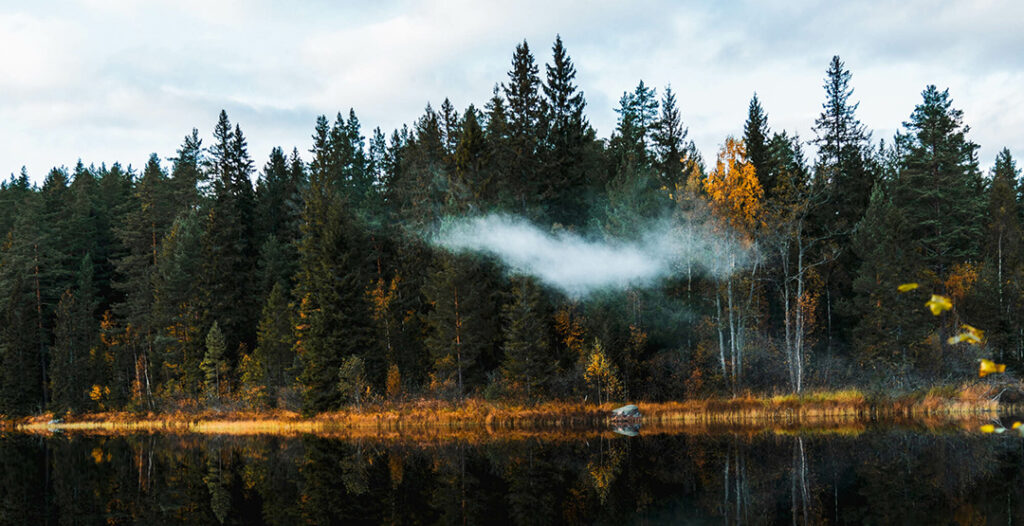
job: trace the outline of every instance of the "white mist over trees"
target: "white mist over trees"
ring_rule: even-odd
[[[749,262],[749,249],[701,224],[690,224],[669,220],[656,220],[637,228],[638,236],[632,239],[593,239],[563,229],[547,231],[523,218],[504,214],[493,214],[484,216],[461,218],[448,218],[429,240],[435,246],[456,252],[480,253],[496,257],[514,274],[531,276],[575,299],[584,298],[596,292],[615,291],[621,292],[633,287],[655,287],[664,279],[679,272],[681,268],[691,268],[722,280]]]

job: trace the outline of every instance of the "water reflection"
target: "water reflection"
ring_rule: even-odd
[[[0,438],[0,524],[560,524],[699,523],[730,524],[1001,523],[1024,516],[1023,439],[955,431],[940,433],[888,428],[870,428],[857,433],[756,432],[743,433],[652,434],[646,429],[633,438],[610,432],[540,438],[519,436],[486,440],[339,439],[323,437],[212,437],[153,435],[114,437],[8,435]]]

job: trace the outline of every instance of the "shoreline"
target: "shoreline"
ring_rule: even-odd
[[[217,411],[157,413],[85,413],[57,419],[50,413],[0,421],[0,431],[31,434],[76,433],[120,434],[152,433],[226,435],[300,435],[304,434],[357,436],[419,434],[438,436],[478,431],[490,435],[520,432],[546,433],[588,429],[610,431],[614,426],[609,412],[620,404],[593,404],[554,402],[524,405],[468,399],[461,402],[427,401],[376,404],[306,417],[294,412],[278,410],[258,411]],[[725,427],[744,429],[769,428],[825,428],[836,425],[894,421],[927,421],[950,422],[997,417],[1018,408],[1017,404],[1003,404],[986,398],[970,400],[926,396],[918,399],[870,400],[841,394],[835,397],[791,397],[715,399],[674,402],[637,402],[643,416],[638,422],[646,430]]]

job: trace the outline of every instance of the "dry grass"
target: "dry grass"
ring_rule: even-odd
[[[617,404],[599,405],[557,401],[534,404],[467,399],[457,403],[437,400],[419,400],[393,404],[383,403],[321,414],[308,418],[290,411],[216,411],[157,413],[99,413],[68,417],[63,421],[52,423],[53,415],[45,414],[16,421],[6,420],[6,429],[40,433],[60,431],[112,434],[149,433],[189,433],[235,435],[284,435],[371,436],[379,438],[396,434],[428,437],[468,435],[490,436],[523,434],[532,435],[558,434],[568,430],[608,428],[609,413]],[[645,434],[667,430],[671,432],[705,432],[717,427],[743,428],[747,431],[838,427],[843,435],[871,418],[948,419],[962,416],[990,415],[999,410],[991,385],[975,383],[952,388],[942,387],[893,399],[872,399],[859,390],[815,391],[802,394],[759,397],[750,394],[730,399],[711,399],[653,403],[640,403]]]

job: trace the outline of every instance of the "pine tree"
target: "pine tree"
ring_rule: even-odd
[[[460,132],[454,155],[454,172],[447,200],[456,212],[464,212],[468,209],[476,207],[485,207],[494,202],[494,191],[491,175],[487,170],[488,160],[484,132],[479,122],[479,117],[475,108],[470,104],[462,118]]]
[[[930,315],[921,306],[927,298],[926,293],[911,292],[902,295],[896,290],[899,284],[913,281],[917,278],[912,269],[919,267],[912,252],[906,249],[911,239],[903,207],[896,205],[880,184],[872,194],[871,202],[853,238],[853,249],[862,262],[853,285],[854,296],[853,307],[857,313],[857,323],[852,332],[855,354],[861,366],[872,371],[876,379],[887,379],[896,386],[904,382],[916,357],[924,351],[924,339],[935,323],[928,319]]]
[[[652,160],[648,147],[657,122],[658,103],[655,89],[648,87],[641,80],[633,92],[624,92],[615,111],[619,114],[616,130],[609,142],[609,149],[617,168],[620,172],[625,164],[632,164],[646,168]]]
[[[299,246],[299,266],[295,294],[299,302],[299,317],[296,329],[296,350],[303,367],[299,379],[303,392],[303,410],[308,413],[321,412],[337,406],[341,401],[338,389],[338,372],[342,361],[349,356],[362,354],[370,379],[383,377],[383,357],[366,355],[374,347],[372,337],[374,330],[364,290],[372,282],[371,262],[364,251],[365,241],[348,202],[333,185],[330,165],[321,146],[315,145],[309,185],[304,200],[302,239]],[[318,123],[318,131],[314,138],[316,143],[323,127]]]
[[[198,135],[198,130],[193,128],[191,134],[184,137],[182,145],[177,151],[177,155],[172,159],[173,165],[171,172],[171,193],[173,201],[173,209],[180,213],[197,208],[200,199],[199,184],[206,182],[206,177],[200,168],[207,162],[203,154],[202,141]]]
[[[661,113],[652,133],[652,138],[656,169],[662,188],[669,193],[673,195],[683,190],[686,182],[687,170],[687,165],[696,159],[696,147],[692,141],[687,141],[688,129],[683,126],[680,112],[677,105],[675,94],[669,86],[665,91],[661,103]]]
[[[539,154],[546,124],[544,120],[545,107],[540,94],[539,71],[528,45],[525,40],[517,46],[512,61],[512,68],[508,73],[508,82],[502,86],[508,105],[507,116],[511,151],[512,155],[509,170],[511,185],[509,189],[515,207],[523,214],[536,214],[536,196],[540,195],[545,186],[540,178]]]
[[[147,385],[146,398],[152,396],[152,382],[164,380],[150,365],[156,362],[154,343],[158,329],[152,318],[154,298],[154,288],[153,273],[156,265],[160,242],[170,228],[176,213],[171,207],[171,188],[166,175],[160,166],[158,156],[152,154],[129,200],[123,204],[127,209],[122,221],[115,229],[118,240],[125,249],[124,255],[114,263],[120,279],[114,283],[114,288],[122,294],[123,300],[114,306],[114,312],[124,324],[132,328],[127,344],[133,356],[141,363],[139,385]]]
[[[423,296],[431,307],[423,319],[427,332],[423,341],[433,363],[432,384],[434,391],[464,396],[467,386],[477,384],[482,379],[483,373],[480,362],[492,356],[499,336],[499,328],[494,322],[497,312],[494,294],[497,287],[485,263],[467,257],[441,254],[423,285]]]
[[[15,202],[15,216],[10,231],[4,233],[3,241],[0,245],[0,296],[5,300],[0,305],[0,387],[0,412],[11,415],[22,414],[42,409],[45,402],[45,374],[46,344],[43,322],[43,284],[50,252],[41,217],[41,197],[35,192],[22,195],[23,199]]]
[[[281,389],[290,386],[295,364],[295,341],[292,329],[292,314],[284,287],[279,282],[273,288],[264,307],[258,331],[258,343],[252,355],[255,361],[262,369],[262,381],[269,400],[274,401]]]
[[[931,85],[922,92],[923,101],[915,109],[905,126],[910,134],[904,136],[905,155],[902,160],[904,169],[894,189],[894,197],[906,215],[912,239],[920,258],[920,268],[928,269],[943,279],[956,263],[978,259],[982,231],[984,202],[982,196],[982,183],[976,157],[977,145],[965,138],[970,128],[963,124],[963,112],[953,108],[947,89],[941,92]]]
[[[1021,230],[1016,198],[1016,184],[1019,172],[1009,150],[1005,148],[997,155],[987,195],[986,233],[983,271],[980,286],[978,314],[990,323],[986,331],[986,340],[989,347],[995,350],[995,355],[1001,362],[1009,358],[1018,361],[1022,360],[1020,335],[1021,311],[1021,286],[1024,281],[1024,258],[1020,241]]]
[[[539,288],[530,278],[518,278],[512,281],[512,295],[510,301],[502,309],[504,344],[503,343],[504,358],[502,365],[502,374],[514,392],[528,399],[540,396],[544,391],[547,384],[554,375],[555,361],[550,352],[550,328],[548,324],[550,317],[546,311],[546,304]]]
[[[86,254],[82,260],[77,280],[78,284],[74,292],[70,289],[63,294],[57,308],[55,332],[55,342],[51,358],[51,405],[58,413],[67,410],[76,411],[84,409],[87,403],[87,393],[93,382],[89,377],[88,356],[98,340],[99,326],[94,317],[98,302],[96,291],[93,282],[93,265],[90,255]]]
[[[767,115],[761,105],[756,92],[749,103],[748,116],[744,126],[743,140],[746,147],[747,159],[754,168],[760,184],[763,189],[770,189],[774,187],[774,181],[768,179],[769,172],[768,165],[770,155],[768,142],[771,135],[767,122]]]
[[[827,199],[812,222],[815,226],[814,237],[831,238],[831,243],[822,247],[823,256],[831,261],[824,270],[826,281],[824,319],[827,345],[831,348],[836,337],[847,341],[849,330],[858,321],[839,307],[842,299],[853,297],[852,283],[861,264],[856,251],[850,250],[854,228],[865,214],[874,185],[878,179],[876,170],[869,160],[869,136],[855,114],[858,104],[849,101],[854,91],[850,84],[851,75],[838,56],[834,56],[826,73],[824,84],[826,96],[822,112],[815,122],[814,130],[816,137],[812,142],[818,146],[818,154],[815,170],[815,180],[827,188]]]
[[[222,393],[222,382],[226,384],[228,367],[225,357],[226,353],[226,345],[225,338],[219,327],[218,323],[214,321],[206,337],[206,351],[200,366],[204,376],[204,388],[207,398],[214,399],[219,399]]]
[[[671,204],[667,193],[659,192],[661,182],[654,165],[654,157],[648,146],[656,124],[658,105],[655,89],[646,87],[642,80],[632,93],[624,93],[617,111],[620,115],[618,126],[609,142],[610,166],[613,170],[606,187],[607,201],[608,231],[619,236],[636,236],[646,221],[662,216]]]
[[[153,326],[161,329],[154,339],[156,363],[161,364],[162,389],[165,395],[171,397],[182,395],[196,397],[200,394],[203,380],[199,365],[205,353],[202,310],[203,296],[202,288],[193,275],[195,269],[200,267],[202,260],[202,221],[197,211],[192,211],[177,218],[168,233],[161,242],[153,274],[154,303],[152,308]]]
[[[546,64],[546,79],[543,85],[544,103],[547,113],[545,119],[548,124],[545,155],[543,155],[545,187],[543,191],[544,204],[548,216],[552,221],[566,225],[579,225],[585,221],[586,210],[593,188],[587,188],[594,183],[588,179],[588,172],[597,171],[591,158],[595,134],[584,114],[586,103],[583,92],[575,85],[576,69],[559,36],[557,36],[552,48],[552,64]]]
[[[301,173],[297,178],[290,162],[280,147],[274,147],[271,152],[270,156],[257,181],[255,196],[255,217],[258,224],[255,237],[261,244],[268,236],[273,235],[287,242],[296,240],[299,234],[297,228],[302,210],[298,206],[300,198]]]
[[[494,86],[491,99],[485,105],[486,124],[485,128],[486,148],[486,156],[488,160],[488,168],[494,183],[491,190],[485,194],[485,202],[489,205],[510,209],[517,204],[514,198],[513,177],[511,169],[515,153],[513,149],[508,119],[508,111],[504,99],[500,94],[498,86]]]
[[[215,144],[209,149],[209,167],[213,181],[213,198],[207,215],[203,243],[204,259],[202,273],[206,318],[220,321],[228,347],[227,362],[232,364],[236,358],[235,350],[241,345],[253,348],[258,309],[249,298],[249,288],[252,282],[257,247],[253,245],[253,225],[254,197],[250,177],[252,162],[248,154],[245,138],[237,125],[232,129],[226,113],[222,111],[214,133]]]

